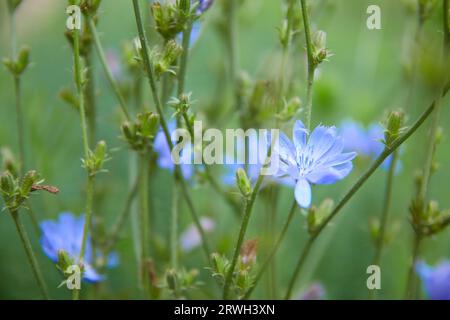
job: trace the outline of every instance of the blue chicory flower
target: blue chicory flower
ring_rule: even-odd
[[[368,158],[375,159],[382,153],[385,147],[383,142],[385,129],[379,123],[371,123],[367,129],[360,124],[352,120],[345,120],[341,126],[341,132],[344,142],[344,150],[349,151],[355,151],[359,154]],[[382,166],[386,171],[389,167],[393,158],[391,154],[384,162]],[[396,174],[400,171],[402,165],[400,161],[397,161],[396,170]]]
[[[40,241],[43,251],[54,263],[58,263],[58,254],[60,250],[64,250],[70,258],[76,261],[79,257],[81,249],[85,218],[84,216],[76,217],[70,213],[66,212],[60,214],[57,221],[47,220],[40,223],[42,234]],[[104,280],[106,278],[93,268],[94,260],[99,257],[94,257],[92,247],[90,240],[90,235],[88,235],[85,251],[84,261],[84,268],[83,279],[90,283],[96,283]],[[118,265],[118,257],[116,253],[113,253],[108,256],[107,265],[110,269]]]
[[[320,283],[314,283],[308,288],[299,296],[298,300],[322,300],[324,299],[326,295],[326,291],[322,284]]]
[[[158,156],[157,163],[159,167],[167,170],[174,171],[175,167],[175,164],[172,158],[172,153],[168,144],[166,138],[162,129],[160,129],[157,134],[155,138],[154,145],[154,149]],[[181,164],[180,167],[183,175],[186,180],[190,180],[194,173],[194,167],[191,163],[193,151],[192,143],[187,143],[183,149],[180,155]],[[168,122],[168,128],[171,135],[176,129],[176,124],[175,120]],[[176,141],[172,140],[172,143],[176,144]]]
[[[427,297],[432,300],[450,300],[450,261],[447,260],[433,267],[428,265],[422,261],[416,263],[416,271],[420,278],[423,284]]]
[[[293,131],[293,142],[283,133],[280,134],[278,146],[275,147],[275,151],[280,158],[279,171],[278,175],[288,177],[295,181],[295,198],[300,207],[307,208],[311,205],[312,197],[311,185],[320,184],[332,184],[346,177],[352,170],[353,166],[352,161],[357,155],[355,152],[343,153],[344,145],[344,141],[337,133],[336,127],[327,127],[320,125],[316,127],[307,141],[309,133],[301,121],[297,121],[294,126]]]

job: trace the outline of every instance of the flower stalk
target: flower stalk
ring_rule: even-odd
[[[284,299],[290,299],[297,278],[302,269],[312,247],[315,241],[329,223],[346,205],[368,180],[373,174],[392,153],[394,152],[417,131],[434,111],[436,107],[436,101],[434,101],[422,114],[411,127],[400,136],[391,144],[390,148],[386,148],[374,162],[371,166],[355,183],[338,203],[333,210],[314,231],[310,236],[303,250],[294,272],[290,281],[289,288]],[[448,92],[449,87],[447,86],[443,96]]]
[[[160,99],[158,93],[151,63],[147,44],[147,40],[144,29],[141,14],[140,5],[138,0],[133,0],[133,5],[140,42],[142,45],[142,51],[143,61],[153,98],[157,111],[160,116],[161,125],[167,142],[171,151],[173,149],[173,145],[168,127],[164,115]],[[185,181],[181,171],[179,165],[175,165],[175,170],[178,180],[179,178],[181,191],[190,211],[195,224],[202,238],[202,248],[209,262],[210,251],[205,232],[201,226],[199,216],[195,208],[186,186],[186,181]]]

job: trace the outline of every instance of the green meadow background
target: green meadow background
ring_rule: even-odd
[[[411,90],[411,81],[405,77],[405,65],[411,52],[417,17],[401,0],[355,0],[318,1],[311,15],[313,29],[326,30],[328,37],[327,47],[335,54],[321,66],[314,93],[313,124],[338,125],[349,117],[365,124],[382,120],[387,109],[404,108],[411,123],[432,101],[435,87],[430,69],[437,59],[441,37],[441,9],[435,10],[425,26],[422,44],[430,54],[422,57],[418,76]],[[63,87],[72,87],[72,54],[65,36],[65,1],[49,0],[24,0],[17,14],[19,44],[31,46],[32,64],[23,77],[23,107],[25,120],[27,168],[38,170],[49,184],[57,186],[62,190],[57,196],[43,194],[32,196],[31,204],[39,220],[54,219],[63,211],[82,214],[85,206],[85,174],[80,161],[82,151],[79,115],[57,96]],[[323,284],[328,299],[367,299],[366,270],[372,259],[373,248],[368,232],[368,219],[379,215],[382,207],[386,172],[380,169],[325,231],[313,250],[306,268],[299,278],[298,293],[316,281]],[[235,126],[236,118],[228,108],[232,94],[222,78],[228,55],[214,22],[221,18],[220,6],[214,5],[204,18],[202,36],[192,51],[188,70],[187,87],[197,102],[193,108],[210,124],[219,125],[221,129]],[[396,178],[390,221],[398,226],[398,231],[383,256],[381,298],[398,299],[403,297],[411,252],[412,230],[408,220],[408,207],[414,191],[414,172],[423,164],[428,122],[403,146],[401,159],[403,168]],[[119,138],[120,114],[117,102],[95,57],[95,78],[98,113],[98,138],[105,140],[114,151],[106,166],[109,172],[98,176],[95,213],[107,228],[111,226],[124,204],[128,191],[128,154],[126,144]],[[281,52],[277,30],[282,18],[281,0],[245,0],[239,10],[239,69],[248,73],[253,79],[264,80],[276,73]],[[0,215],[0,299],[39,299],[40,295],[11,218],[4,210]],[[137,269],[130,224],[128,222],[117,247],[121,265],[107,272],[108,280],[96,287],[86,285],[85,296],[109,299],[141,298],[137,285]],[[172,173],[158,169],[151,182],[152,236],[155,241],[152,253],[161,282],[167,269]],[[217,223],[216,231],[209,236],[215,251],[231,256],[240,223],[227,205],[208,185],[194,184],[191,191],[201,215],[212,217]],[[131,1],[103,0],[100,11],[99,29],[104,48],[120,53],[123,42],[132,40],[137,34]],[[299,210],[276,260],[276,297],[282,298],[306,238],[305,218]],[[5,68],[0,67],[0,147],[9,147],[17,153],[16,124],[12,78]],[[450,142],[447,132],[437,154],[441,169],[432,179],[430,193],[444,209],[450,207],[448,183],[450,179]],[[23,217],[53,298],[70,299],[70,292],[56,288],[62,280],[57,270],[40,248],[38,235],[23,211]],[[247,238],[260,238],[260,262],[275,235],[268,228],[267,200],[261,195],[254,210]],[[192,298],[219,298],[217,286],[211,281],[202,252],[198,249],[190,253],[180,255],[184,266],[198,269],[204,286],[191,293]],[[369,159],[357,159],[352,175],[335,185],[314,187],[313,194],[315,204],[326,198],[338,200],[370,163]],[[432,264],[450,256],[450,233],[446,231],[424,242],[422,258]],[[297,42],[289,70],[296,72],[294,85],[299,96],[304,100],[305,76],[304,38]],[[5,1],[0,1],[0,57],[10,56],[8,15]],[[280,230],[293,199],[293,190],[282,188],[276,219],[276,233]],[[366,26],[366,9],[373,3],[382,8],[382,30],[368,30]],[[258,287],[254,297],[269,298],[267,278]],[[189,212],[182,206],[181,217],[182,230],[191,223]],[[442,124],[449,124],[450,109],[443,107]],[[145,103],[153,109],[152,101],[146,86]],[[215,168],[219,178],[220,168]]]

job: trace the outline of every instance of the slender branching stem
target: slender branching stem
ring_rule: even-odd
[[[12,210],[11,215],[13,219],[17,230],[26,253],[28,261],[32,269],[34,275],[36,279],[41,292],[45,299],[50,299],[49,296],[47,286],[42,275],[41,270],[37,261],[29,239],[26,230],[23,225],[18,212]]]
[[[282,229],[282,230],[277,239],[274,246],[266,259],[260,269],[255,278],[253,286],[248,290],[244,296],[244,300],[249,299],[252,293],[256,287],[258,283],[273,260],[277,253],[280,246],[284,239],[286,235],[295,213],[298,206],[296,201],[294,200],[289,212],[287,219]]]
[[[148,44],[145,33],[141,16],[141,12],[139,2],[139,0],[133,0],[133,4],[139,37],[142,47],[143,62],[148,79],[154,102],[158,113],[160,117],[161,125],[165,137],[170,149],[173,150],[173,144],[166,120],[165,119],[160,99],[158,95],[157,89],[149,54],[148,48]],[[175,171],[176,175],[180,182],[181,191],[186,202],[195,224],[202,238],[202,247],[209,263],[210,251],[206,236],[200,222],[199,216],[195,208],[192,200],[188,191],[186,182],[179,166],[180,165],[175,165]]]
[[[138,191],[139,183],[139,179],[137,178],[129,192],[123,209],[114,225],[107,241],[105,244],[104,252],[108,252],[114,247],[118,240],[122,229],[128,216],[130,215],[132,205]]]
[[[376,265],[379,266],[381,262],[381,257],[383,249],[386,239],[386,232],[389,218],[389,214],[390,208],[392,202],[393,186],[394,178],[398,161],[398,151],[394,152],[390,163],[386,181],[385,195],[383,207],[380,220],[380,225],[376,240],[375,241],[375,250],[372,265]],[[370,298],[375,298],[375,294],[376,290],[370,290]]]
[[[171,246],[170,255],[170,259],[172,268],[176,270],[178,267],[178,238],[179,208],[179,203],[178,184],[175,180],[172,188],[173,192],[172,197],[171,219],[170,238],[170,248]]]
[[[306,126],[309,130],[311,125],[312,106],[314,77],[316,66],[316,62],[314,61],[313,50],[313,46],[311,38],[311,34],[309,18],[307,5],[305,0],[301,0],[301,4],[303,21],[304,25],[305,35],[307,54],[308,65],[307,86],[306,92],[307,98],[306,97],[305,115]]]
[[[422,242],[423,238],[419,233],[415,232],[414,235],[414,239],[413,243],[412,254],[410,262],[409,267],[407,282],[405,296],[406,299],[414,299],[415,297],[417,281],[415,273],[415,265],[420,253],[420,246]]]
[[[24,170],[25,164],[25,153],[24,132],[23,117],[21,99],[21,80],[19,75],[14,75],[14,82],[15,102],[16,116],[17,136],[19,148],[19,160],[20,164],[19,169],[19,173],[22,174]],[[11,61],[15,61],[17,57],[17,42],[16,19],[16,14],[15,10],[11,8],[10,10],[10,31],[11,53]]]
[[[410,128],[402,135],[393,142],[390,148],[386,148],[378,158],[374,162],[371,166],[356,182],[338,203],[330,214],[314,231],[310,236],[310,238],[304,248],[299,261],[290,282],[290,287],[286,295],[286,300],[291,297],[293,287],[300,272],[307,258],[311,248],[315,241],[329,223],[345,206],[349,201],[360,189],[389,156],[394,152],[417,131],[433,112],[436,106],[436,101],[434,101],[422,114]],[[448,92],[449,86],[446,86],[443,95],[444,95]]]
[[[140,156],[140,166],[139,175],[140,179],[139,186],[139,206],[140,220],[141,252],[141,275],[142,287],[144,291],[146,297],[149,293],[149,276],[148,272],[147,267],[149,252],[149,225],[148,190],[148,171],[149,163],[147,159],[147,155],[145,153]]]
[[[241,249],[243,244],[255,201],[257,196],[258,195],[265,176],[263,173],[264,167],[261,170],[257,180],[253,189],[250,195],[244,199],[244,205],[243,216],[242,220],[239,234],[236,246],[234,252],[232,260],[226,276],[225,281],[223,293],[223,298],[224,300],[228,299],[229,293],[235,270],[240,254]],[[270,158],[272,153],[272,147],[269,148],[266,160],[264,163],[265,165]],[[272,137],[271,147],[274,143],[274,137]]]
[[[117,83],[111,71],[106,59],[105,55],[98,33],[95,23],[91,17],[87,17],[89,26],[93,37],[94,43],[97,53],[105,74],[112,89],[118,100],[123,114],[129,122],[130,118],[125,100]]]
[[[74,75],[77,91],[79,103],[81,124],[84,156],[85,160],[89,158],[90,149],[89,144],[87,123],[83,88],[82,71],[80,55],[80,39],[79,30],[74,30],[73,33],[74,37],[73,41],[74,43],[73,47],[74,55]],[[94,176],[88,174],[86,192],[86,205],[85,222],[79,259],[79,263],[82,264],[84,259],[87,241],[91,223],[94,191]],[[73,290],[73,299],[75,300],[79,299],[79,290]]]

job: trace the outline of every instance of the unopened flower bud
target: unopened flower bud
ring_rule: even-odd
[[[169,289],[174,291],[178,291],[179,284],[178,277],[178,276],[175,270],[171,269],[172,270],[168,270],[166,276],[166,281]]]
[[[33,170],[28,172],[27,172],[25,176],[23,178],[21,184],[21,194],[26,197],[28,196],[32,189],[33,185],[37,183],[39,179],[39,176],[37,172]]]
[[[239,168],[236,173],[237,184],[241,193],[244,197],[249,197],[252,192],[252,187],[247,175],[244,169],[240,168]]]
[[[403,111],[393,111],[389,113],[387,120],[386,130],[385,135],[385,143],[387,147],[393,146],[392,145],[392,144],[400,135],[402,133],[405,115]]]
[[[2,174],[0,178],[0,188],[1,192],[5,195],[9,195],[13,193],[15,189],[15,182],[13,177],[10,172],[6,172]]]

